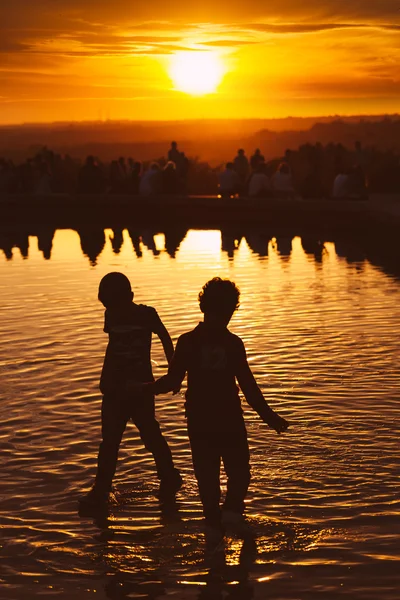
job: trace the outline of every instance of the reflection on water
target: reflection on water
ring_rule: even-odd
[[[228,229],[221,232],[177,229],[152,230],[132,227],[111,229],[81,228],[74,230],[6,230],[0,232],[2,325],[0,360],[2,387],[0,446],[2,457],[0,492],[2,535],[0,550],[2,599],[54,596],[65,598],[138,598],[253,599],[394,600],[398,598],[399,351],[400,285],[391,252],[367,240],[277,231]],[[196,297],[203,283],[214,274],[233,278],[242,290],[242,304],[230,327],[244,339],[253,370],[268,401],[294,424],[290,433],[281,437],[273,434],[244,406],[252,456],[252,478],[246,511],[255,534],[255,544],[228,536],[223,544],[211,548],[204,535],[197,489],[191,465],[181,395],[158,397],[158,416],[186,482],[175,509],[162,513],[155,498],[157,487],[153,464],[133,427],[126,428],[116,479],[120,502],[97,519],[77,515],[77,497],[93,480],[100,430],[100,399],[97,385],[106,343],[97,291],[98,281],[109,270],[121,270],[131,278],[137,301],[155,305],[174,338],[196,325],[200,317]],[[166,372],[162,349],[157,341],[152,355],[156,377]]]
[[[173,259],[189,231],[183,227],[165,228],[162,232],[147,228],[135,229],[130,227],[125,230],[120,227],[107,230],[98,227],[82,226],[77,230],[83,255],[87,257],[91,266],[95,266],[109,239],[114,254],[120,254],[125,242],[124,231],[128,234],[134,252],[139,259],[143,256],[143,248],[147,249],[156,257],[165,252]],[[389,240],[385,247],[369,239],[355,239],[350,235],[346,236],[342,234],[326,236],[304,232],[300,239],[301,246],[306,254],[313,257],[317,263],[322,263],[323,255],[327,250],[327,243],[334,243],[336,255],[353,263],[361,263],[366,260],[377,265],[392,274],[400,275],[398,249],[394,240]],[[271,251],[278,253],[282,260],[291,256],[293,239],[298,238],[296,234],[288,232],[269,232],[264,229],[240,229],[236,226],[223,229],[218,235],[221,241],[220,248],[230,259],[234,259],[243,241],[251,251],[261,259],[267,258]],[[41,226],[33,231],[22,229],[0,229],[0,248],[7,260],[12,260],[15,248],[23,258],[29,258],[29,238],[37,238],[38,247],[46,261],[50,259],[56,230],[52,227]]]

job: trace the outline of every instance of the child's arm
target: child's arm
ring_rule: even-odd
[[[175,390],[179,390],[187,370],[187,350],[185,342],[180,337],[177,343],[175,352],[170,362],[168,373],[154,382],[144,384],[140,384],[140,391],[148,391],[155,395]]]
[[[174,348],[172,340],[166,328],[160,319],[157,329],[156,333],[161,341],[168,364],[170,364],[174,353]]]
[[[258,413],[262,420],[266,423],[279,434],[283,432],[289,427],[289,423],[272,410],[267,403],[260,389],[248,364],[245,349],[243,343],[240,339],[240,347],[238,351],[238,356],[236,370],[235,374],[241,389],[249,405]]]

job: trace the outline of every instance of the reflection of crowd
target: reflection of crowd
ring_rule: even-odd
[[[28,259],[29,251],[30,237],[36,236],[38,240],[38,249],[48,261],[51,257],[55,228],[51,226],[40,225],[30,229],[0,229],[0,248],[7,260],[12,260],[14,256],[14,248],[18,249],[24,259]],[[163,250],[158,249],[155,240],[158,231],[153,229],[136,229],[129,227],[127,231],[132,244],[133,251],[138,258],[142,257],[144,247],[152,252],[154,256],[158,256],[163,252],[174,258],[182,242],[187,234],[187,228],[175,226],[164,228],[164,246]],[[90,225],[82,225],[76,230],[80,239],[81,250],[88,259],[91,265],[95,267],[98,258],[103,251],[107,241],[106,233],[103,228]],[[114,227],[109,237],[114,254],[120,254],[124,241],[123,228]]]
[[[212,168],[206,163],[188,159],[180,150],[176,142],[172,142],[166,158],[147,163],[123,157],[105,164],[93,156],[88,156],[83,164],[67,155],[63,156],[45,148],[19,165],[0,157],[0,193],[15,193],[41,195],[64,193],[98,194],[103,193],[145,196],[156,196],[162,194],[219,194],[224,197],[247,196],[253,197],[314,198],[366,198],[370,192],[393,193],[400,191],[400,156],[393,151],[384,152],[373,148],[365,148],[357,141],[352,151],[340,144],[317,145],[305,144],[295,151],[287,150],[282,158],[266,161],[259,148],[248,158],[241,148],[234,159],[222,168]]]
[[[289,260],[293,249],[293,238],[300,236],[302,249],[306,254],[314,259],[316,265],[321,264],[324,256],[327,252],[325,241],[334,242],[337,257],[345,258],[349,263],[360,263],[366,259],[384,269],[389,273],[399,276],[399,265],[396,236],[390,237],[386,232],[384,240],[369,236],[355,239],[353,234],[321,235],[317,232],[293,230],[277,231],[273,228],[244,228],[234,225],[221,229],[221,251],[226,253],[230,260],[234,260],[243,239],[251,252],[261,260],[265,260],[271,252],[278,254],[283,264]],[[14,249],[18,249],[21,257],[28,260],[31,237],[36,235],[38,242],[38,249],[46,261],[51,258],[55,230],[53,226],[40,225],[28,230],[25,226],[18,228],[0,228],[0,249],[7,260],[12,260],[14,256]],[[162,254],[168,255],[171,259],[175,258],[187,233],[186,227],[163,227],[164,241],[163,248],[156,243],[159,230],[148,228],[135,228],[131,226],[126,231],[132,245],[132,252],[140,259],[148,250],[155,258]],[[122,227],[114,227],[109,234],[101,227],[82,225],[77,230],[80,240],[81,250],[92,266],[95,266],[109,239],[113,253],[119,255],[125,240]]]

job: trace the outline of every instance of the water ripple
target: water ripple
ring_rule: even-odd
[[[0,366],[2,389],[0,447],[2,462],[0,477],[1,537],[0,549],[2,598],[11,600],[48,596],[71,598],[101,597],[198,598],[203,589],[225,594],[235,585],[240,599],[251,588],[254,598],[392,600],[398,598],[399,522],[399,360],[400,284],[365,260],[355,263],[336,254],[334,244],[327,244],[320,263],[305,253],[298,238],[293,240],[290,256],[280,254],[276,242],[269,242],[268,256],[260,258],[243,239],[232,260],[221,248],[221,232],[189,231],[173,259],[163,250],[164,236],[156,236],[162,252],[156,258],[142,242],[142,258],[134,255],[126,230],[121,254],[113,255],[109,239],[94,269],[82,258],[76,232],[60,231],[55,235],[52,260],[44,263],[38,250],[31,250],[29,259],[0,263],[3,327]],[[134,427],[126,427],[116,479],[121,501],[102,522],[78,518],[76,507],[78,495],[92,484],[100,432],[100,397],[97,385],[107,338],[102,331],[103,312],[96,298],[99,279],[112,268],[124,271],[131,279],[138,300],[155,305],[174,339],[201,320],[197,305],[197,292],[208,278],[217,274],[235,279],[242,291],[242,305],[230,327],[244,339],[251,367],[268,402],[293,424],[287,435],[276,437],[244,403],[244,409],[252,455],[252,478],[246,510],[257,537],[257,553],[230,537],[224,549],[210,557],[205,550],[199,500],[186,437],[182,395],[158,397],[157,414],[185,480],[176,519],[161,515],[155,496],[157,488],[155,468]],[[160,343],[155,340],[153,358],[155,376],[166,372]]]

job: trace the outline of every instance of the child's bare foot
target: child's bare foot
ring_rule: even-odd
[[[241,537],[250,537],[254,535],[249,525],[246,521],[245,517],[240,513],[229,510],[223,509],[222,512],[221,521],[223,526],[226,530],[231,531]]]
[[[158,493],[158,497],[161,502],[165,502],[175,498],[176,494],[183,484],[183,480],[178,469],[174,469],[170,476],[160,478],[160,484]]]

